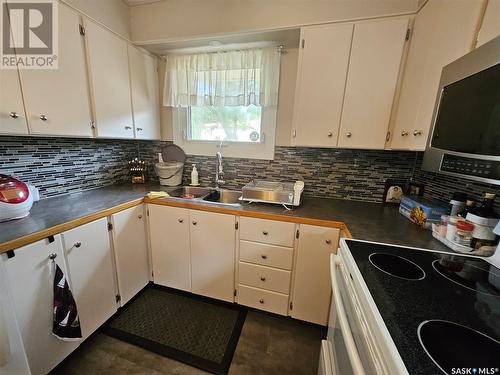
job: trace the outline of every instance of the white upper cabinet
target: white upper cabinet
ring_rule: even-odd
[[[478,47],[500,35],[500,0],[488,0],[487,7],[484,16],[482,24],[478,37],[477,42],[477,47]]]
[[[338,145],[342,148],[384,149],[386,138],[403,51],[408,24],[408,18],[377,21],[360,22],[355,24],[349,66]]]
[[[133,114],[133,118],[136,139],[160,139],[159,106],[159,89],[157,65],[157,59],[133,46],[129,45],[128,50],[129,54],[130,74]]]
[[[23,102],[18,72],[17,70],[12,70],[0,69],[0,134],[28,134],[28,128]]]
[[[301,32],[302,46],[299,53],[299,60],[293,121],[294,136],[291,144],[298,146],[336,147],[337,143],[349,58],[353,28],[353,24],[337,24],[322,26],[304,27]]]
[[[32,134],[45,135],[91,137],[92,133],[84,50],[84,40],[80,32],[80,16],[76,12],[60,3],[59,10],[59,39],[58,68],[51,70],[46,69],[36,70],[24,69],[20,71],[26,103],[26,109]]]
[[[439,0],[429,0],[416,16],[414,25],[396,113],[389,148],[396,149],[424,150],[431,126],[432,118],[442,67],[469,52],[473,43],[475,31],[479,17],[482,2],[466,0],[443,1]]]
[[[127,42],[109,31],[90,21],[86,21],[85,25],[87,38],[90,82],[92,90],[96,132],[97,137],[114,138],[134,138],[129,69],[128,59]]]

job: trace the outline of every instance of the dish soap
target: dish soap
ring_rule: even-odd
[[[198,172],[196,166],[196,164],[192,164],[191,179],[191,186],[199,186]]]

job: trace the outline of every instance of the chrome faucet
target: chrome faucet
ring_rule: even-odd
[[[221,185],[225,183],[223,179],[224,175],[223,166],[223,159],[222,154],[219,150],[216,154],[216,168],[215,185],[218,189],[220,184]]]

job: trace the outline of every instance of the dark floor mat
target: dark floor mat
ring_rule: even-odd
[[[216,374],[227,374],[241,331],[246,315],[246,310],[237,305],[212,300],[156,286],[150,285],[144,289],[139,296],[125,306],[109,323],[104,329],[104,333],[154,352]]]

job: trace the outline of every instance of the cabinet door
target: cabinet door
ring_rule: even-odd
[[[79,342],[64,342],[52,335],[53,313],[53,275],[51,271],[51,265],[50,254],[56,254],[55,260],[66,276],[69,276],[65,265],[60,236],[55,236],[53,242],[42,240],[15,250],[15,257],[8,259],[6,254],[1,255],[2,264],[9,290],[13,308],[24,346],[29,366],[32,374],[46,374],[78,347]],[[16,323],[10,322],[11,326]]]
[[[392,107],[403,51],[408,23],[408,18],[390,20],[362,22],[355,24],[342,116],[341,129],[339,135],[338,146],[342,148],[384,149]]]
[[[90,73],[97,133],[97,137],[120,138],[133,138],[134,134],[131,103],[131,97],[127,43],[116,35],[104,29],[89,20],[85,24],[88,44],[89,68]]]
[[[336,147],[339,129],[349,58],[353,28],[353,24],[337,24],[333,25],[308,27],[302,29],[302,47],[299,53],[299,62],[294,109],[293,124],[295,137],[293,141],[293,145],[302,146]]]
[[[18,71],[16,69],[12,70],[0,69],[0,134],[28,134],[28,127],[24,108]]]
[[[90,113],[83,37],[80,33],[80,16],[74,11],[61,3],[58,10],[59,16],[59,45],[58,68],[51,70],[30,70],[26,69],[20,70],[26,102],[26,108],[32,133],[43,135],[77,136],[92,137],[91,120]]]
[[[149,205],[149,223],[151,250],[152,254],[153,273],[154,283],[186,291],[191,291],[191,277],[189,231],[189,214],[188,210],[179,208],[156,205]]]
[[[118,286],[120,297],[120,302],[122,306],[126,303],[148,284],[149,280],[149,266],[147,250],[147,241],[144,211],[143,205],[139,205],[112,215],[113,229],[113,241],[117,272]]]
[[[82,330],[83,339],[88,337],[117,311],[116,298],[115,271],[113,266],[111,248],[106,217],[67,231],[62,234],[64,251],[66,256],[74,296],[78,307]]]
[[[416,16],[411,38],[410,45],[399,98],[390,145],[391,149],[425,150],[426,144],[431,126],[431,122],[442,69],[446,65],[470,51],[481,6],[481,2],[464,0],[451,1],[429,0]]]
[[[331,286],[329,266],[329,260],[330,254],[336,252],[339,240],[339,230],[334,228],[330,228],[305,225],[300,225],[300,233],[297,250],[297,255],[293,285],[293,298],[292,296],[293,308],[291,311],[291,316],[298,319],[322,325],[327,325],[331,295]]]
[[[159,106],[160,106],[159,97],[159,88],[157,66],[157,61],[155,57],[143,52],[137,48],[129,45],[129,55],[133,116],[136,139],[160,139]]]
[[[235,265],[234,261],[235,247],[235,216],[229,215],[191,210],[190,215],[191,266],[192,272],[192,292],[198,294],[230,302],[234,302],[234,269]]]

